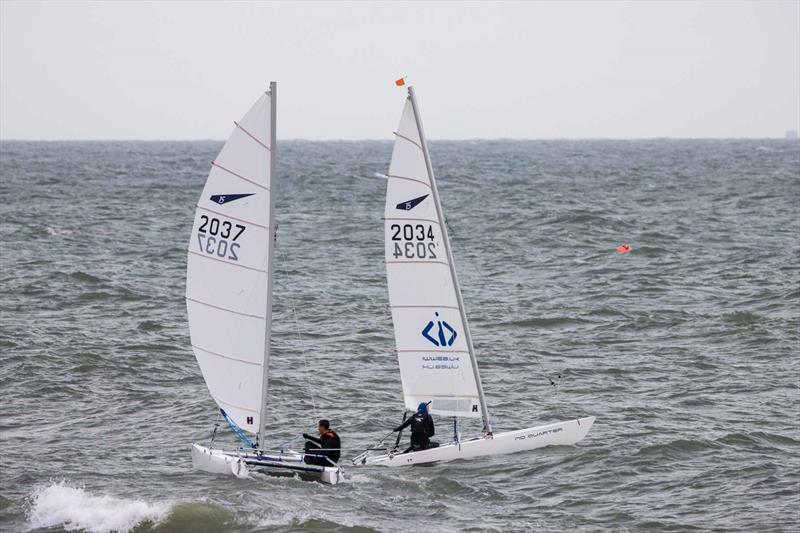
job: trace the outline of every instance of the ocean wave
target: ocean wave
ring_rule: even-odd
[[[745,311],[735,311],[735,312],[723,314],[722,317],[724,321],[730,322],[737,325],[747,325],[751,324],[756,323],[760,320],[759,316],[751,312]]]
[[[746,433],[731,433],[717,440],[722,444],[735,447],[755,449],[774,448],[778,448],[783,447],[791,449],[800,446],[800,441],[786,435],[775,434],[761,431]]]
[[[291,531],[340,531],[350,529],[356,529],[360,531],[368,532],[377,530],[362,526],[358,526],[352,521],[342,521],[345,523],[339,523],[315,517],[313,512],[309,511],[298,511],[284,512],[282,511],[273,515],[267,516],[259,520],[258,524],[258,528],[277,529]]]
[[[31,497],[28,518],[31,529],[61,527],[69,531],[82,530],[94,533],[115,532],[126,532],[146,523],[156,524],[164,520],[169,514],[173,504],[166,503],[148,503],[138,499],[124,499],[106,495],[96,496],[65,481],[59,481],[36,489]]]
[[[676,460],[698,453],[719,448],[721,446],[715,442],[703,439],[677,439],[669,442],[650,445],[642,447],[637,453],[638,456],[645,457],[657,457],[661,459]]]
[[[138,331],[149,332],[155,332],[162,331],[164,328],[161,323],[149,320],[146,320],[139,323],[137,327]]]
[[[105,283],[107,280],[97,276],[81,271],[76,271],[68,274],[68,278],[75,281],[82,283],[91,284],[98,284]]]
[[[233,513],[221,506],[204,503],[194,502],[177,504],[172,507],[167,517],[152,527],[153,533],[184,531],[190,532],[207,531],[229,531],[245,525],[235,521]],[[145,524],[139,529],[150,530]]]
[[[500,325],[508,325],[520,327],[543,327],[543,328],[574,325],[586,324],[591,322],[582,318],[562,316],[553,317],[530,318],[497,323]]]

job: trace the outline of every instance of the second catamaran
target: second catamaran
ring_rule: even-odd
[[[375,455],[374,449],[357,456],[352,462],[357,465],[378,465],[397,466],[511,453],[553,445],[569,445],[577,443],[588,433],[595,419],[591,416],[503,433],[494,433],[484,394],[439,196],[413,87],[408,87],[408,95],[397,132],[389,171],[385,211],[385,259],[389,294],[405,407],[414,411],[419,403],[430,402],[429,410],[433,414],[457,417],[480,417],[483,421],[483,435],[464,441],[455,434],[453,442],[423,450],[399,454],[397,448]]]

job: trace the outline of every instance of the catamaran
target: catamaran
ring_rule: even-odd
[[[554,445],[572,445],[583,439],[596,419],[590,416],[508,432],[494,433],[483,389],[450,244],[414,89],[409,85],[408,94],[397,131],[388,176],[385,210],[385,259],[389,295],[405,408],[414,411],[420,403],[430,403],[429,413],[443,416],[482,418],[483,430],[480,436],[463,440],[456,429],[452,441],[433,448],[402,453],[398,451],[399,436],[393,449],[373,447],[355,457],[352,464],[397,466],[446,461],[519,452]]]
[[[220,414],[244,445],[234,451],[213,448],[213,439],[207,446],[195,442],[190,450],[195,469],[247,478],[249,470],[272,472],[292,472],[311,476],[334,485],[343,479],[340,467],[332,463],[328,465],[306,464],[304,453],[291,450],[269,451],[266,447],[266,414],[270,351],[275,232],[276,156],[276,82],[271,82],[270,87],[235,126],[234,130],[214,161],[197,207],[188,250],[186,301],[192,348],[210,393],[220,409]]]

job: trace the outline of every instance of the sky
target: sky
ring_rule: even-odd
[[[403,75],[415,86],[427,135],[432,139],[517,138],[680,138],[783,137],[787,130],[800,129],[800,0],[745,2],[291,2],[44,2],[0,0],[0,138],[59,140],[111,139],[128,140],[223,139],[272,79],[278,82],[278,137],[312,139],[389,139],[398,122],[406,91],[393,82]]]

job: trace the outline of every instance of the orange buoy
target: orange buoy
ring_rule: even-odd
[[[629,245],[625,243],[618,245],[616,249],[619,253],[627,253],[631,251],[631,249],[630,245]]]

